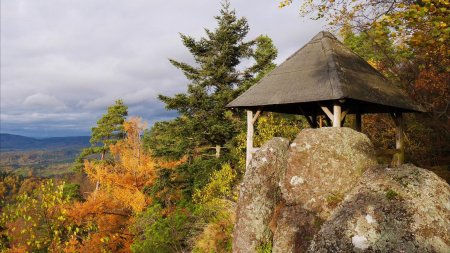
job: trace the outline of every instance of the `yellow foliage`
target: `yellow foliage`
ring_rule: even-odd
[[[60,252],[64,247],[63,243],[64,235],[68,233],[68,228],[69,224],[67,212],[67,206],[69,203],[69,199],[65,197],[63,192],[64,184],[56,184],[51,180],[46,180],[35,190],[30,193],[25,193],[18,196],[15,203],[5,207],[0,215],[0,222],[6,229],[0,232],[0,236],[6,238],[10,238],[10,252],[25,252],[40,251],[47,248],[50,252]]]
[[[210,182],[200,190],[196,191],[193,196],[194,202],[200,205],[204,216],[208,217],[209,223],[205,225],[201,234],[195,238],[193,252],[231,252],[232,232],[235,218],[233,205],[232,201],[226,199],[234,198],[232,188],[236,175],[235,173],[229,164],[224,164],[221,170],[214,172],[210,179]]]
[[[288,139],[292,141],[300,131],[302,129],[303,129],[306,123],[304,119],[298,116],[287,118],[285,115],[276,113],[267,113],[259,117],[255,125],[254,146],[259,147],[269,140],[274,137],[283,137]],[[233,140],[236,144],[231,151],[235,157],[239,158],[237,169],[238,167],[242,174],[245,170],[245,163],[246,141],[246,132],[242,132],[235,136]]]
[[[217,198],[223,198],[230,197],[232,190],[232,183],[236,176],[236,173],[234,172],[229,164],[223,165],[221,170],[215,171],[211,177],[210,181],[205,187],[200,190],[196,190],[193,196],[194,202],[199,203],[207,203]]]
[[[121,201],[125,206],[130,208],[135,212],[139,212],[143,210],[150,200],[142,191],[144,187],[152,185],[156,177],[156,163],[149,153],[144,152],[141,142],[140,136],[145,126],[139,118],[132,118],[124,124],[124,128],[127,134],[126,138],[110,146],[111,152],[115,159],[113,163],[85,161],[85,171],[92,180],[100,183],[103,191],[107,191],[113,197]]]
[[[282,8],[287,6],[291,4],[292,4],[292,0],[281,0],[279,3],[279,8]]]
[[[300,131],[303,125],[297,125],[292,119],[288,119],[279,114],[273,113],[267,113],[269,114],[259,117],[259,118],[256,124],[256,127],[254,144],[256,147],[260,147],[266,142],[274,137],[282,137],[287,138],[292,141]]]
[[[232,233],[234,224],[235,218],[234,212],[231,210],[221,219],[208,224],[204,229],[202,233],[195,239],[196,242],[192,252],[197,253],[207,253],[211,252],[218,253],[227,252],[231,252]]]

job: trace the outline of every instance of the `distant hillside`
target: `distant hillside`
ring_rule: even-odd
[[[89,141],[90,137],[88,136],[62,137],[57,137],[40,139],[10,134],[5,134],[1,133],[0,136],[0,151],[14,151],[37,150],[52,150],[66,148],[75,148],[80,149],[86,147],[90,145]]]

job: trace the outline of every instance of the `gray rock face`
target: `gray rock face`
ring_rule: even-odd
[[[284,138],[275,138],[268,142],[255,154],[245,175],[240,189],[233,243],[233,252],[257,252],[259,246],[272,244],[272,253],[325,252],[450,252],[450,185],[431,172],[408,164],[398,168],[381,168],[376,163],[373,146],[367,136],[348,128],[304,129],[291,145]]]
[[[280,188],[285,205],[276,223],[276,229],[273,239],[273,253],[282,253],[306,252],[314,234],[318,232],[322,223],[338,205],[343,199],[346,193],[356,185],[363,172],[377,164],[375,158],[373,146],[368,138],[363,134],[348,128],[322,128],[318,129],[306,129],[300,132],[289,148],[287,166],[280,182]]]
[[[276,206],[281,199],[281,194],[278,188],[278,184],[281,176],[285,169],[287,158],[286,156],[289,145],[289,140],[282,138],[274,138],[261,147],[261,149],[254,154],[249,166],[246,171],[243,181],[241,185],[236,216],[237,218],[233,235],[233,252],[239,253],[246,252],[257,252],[257,248],[263,244],[272,240],[272,233],[269,225]]]
[[[377,165],[373,146],[367,136],[349,128],[321,128],[319,129],[306,129],[301,132],[290,146],[286,172],[281,182],[281,189],[283,197],[287,205],[300,205],[305,209],[314,212],[322,219],[327,219],[332,211],[343,198],[346,192],[352,188],[358,181],[363,172],[367,169]]]
[[[360,183],[345,197],[345,201],[335,210],[329,220],[325,222],[312,241],[309,252],[443,252],[450,252],[450,186],[443,180],[431,172],[411,165],[404,165],[398,168],[381,168],[368,171],[364,174]]]

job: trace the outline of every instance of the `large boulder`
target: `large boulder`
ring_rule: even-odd
[[[404,165],[398,168],[387,168],[377,165],[372,144],[366,136],[349,128],[304,129],[290,146],[286,139],[274,138],[263,146],[254,156],[246,172],[240,189],[235,228],[233,236],[233,252],[252,252],[265,251],[272,245],[272,253],[319,252],[450,252],[450,186],[432,172],[409,165]]]
[[[285,169],[287,158],[287,152],[289,145],[289,140],[282,138],[273,138],[259,149],[254,155],[245,173],[243,181],[241,185],[236,216],[236,222],[233,235],[233,252],[239,253],[246,252],[257,252],[257,247],[263,247],[265,243],[272,241],[272,232],[269,226],[276,206],[282,197],[278,186],[281,176]]]
[[[322,128],[318,129],[306,129],[300,132],[289,148],[287,167],[280,181],[280,189],[286,206],[281,209],[273,239],[273,253],[281,253],[306,252],[315,233],[319,230],[321,225],[344,198],[345,194],[356,185],[363,172],[377,164],[372,143],[365,135],[349,128]]]
[[[443,180],[430,171],[410,165],[404,165],[397,168],[381,168],[367,171],[358,185],[347,194],[344,201],[335,211],[330,219],[324,223],[312,242],[309,251],[314,252],[444,252],[450,252],[450,186]]]
[[[373,145],[366,135],[349,128],[321,128],[317,129],[308,129],[302,130],[290,146],[288,157],[287,168],[281,182],[281,189],[283,197],[287,205],[301,205],[304,209],[314,212],[322,219],[327,219],[332,211],[343,198],[348,190],[354,187],[365,170],[377,165]]]
[[[303,208],[299,205],[294,206],[283,206],[278,217],[276,217],[276,228],[273,239],[273,245],[272,252],[277,253],[283,253],[306,252],[313,237],[319,230],[323,221],[313,213]]]

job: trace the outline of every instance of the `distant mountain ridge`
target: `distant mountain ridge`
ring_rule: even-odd
[[[90,146],[89,139],[90,141],[90,136],[57,137],[45,138],[41,139],[17,135],[4,133],[0,133],[0,151],[12,151],[35,150],[51,150],[65,148],[82,148]]]

